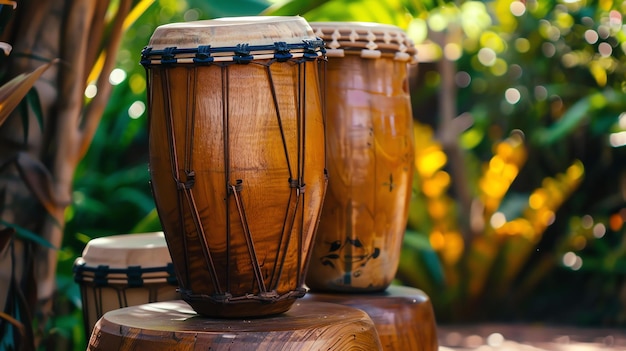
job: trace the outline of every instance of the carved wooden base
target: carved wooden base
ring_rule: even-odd
[[[97,323],[89,341],[88,350],[146,350],[153,351],[172,350],[181,351],[192,350],[291,351],[324,350],[358,350],[369,351],[382,349],[373,321],[364,311],[346,306],[316,301],[303,301],[299,299],[288,312],[275,316],[251,319],[216,319],[199,316],[186,302],[179,300],[139,305],[107,312]]]
[[[430,299],[423,291],[413,288],[393,285],[383,292],[377,293],[352,294],[336,293],[317,293],[309,292],[302,300],[307,301],[329,302],[357,308],[367,312],[374,322],[384,351],[402,351],[406,350],[421,351],[438,351],[438,346],[435,317]]]

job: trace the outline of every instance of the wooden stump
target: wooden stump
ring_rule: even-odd
[[[386,291],[378,293],[356,294],[332,293],[308,293],[302,300],[307,301],[329,302],[357,308],[366,312],[373,321],[378,332],[383,350],[388,351],[403,351],[407,350],[422,351],[438,351],[438,346],[435,317],[430,299],[425,293],[418,289],[392,285]]]
[[[120,309],[108,312],[97,322],[89,342],[88,350],[144,350],[155,351],[174,350],[178,351],[193,350],[209,350],[213,351],[228,350],[248,351],[265,350],[269,351],[348,350],[380,350],[381,346],[373,322],[365,312],[351,307],[315,301],[297,301],[288,312],[274,316],[251,319],[216,319],[199,316],[186,302],[180,300],[152,303]]]

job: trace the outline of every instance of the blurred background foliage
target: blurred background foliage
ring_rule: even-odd
[[[626,1],[597,0],[527,1],[301,0],[283,2],[259,0],[203,1],[155,0],[127,30],[110,81],[116,85],[91,148],[76,172],[73,204],[67,212],[66,235],[59,256],[58,281],[60,297],[68,300],[68,310],[57,314],[49,329],[71,340],[75,349],[84,349],[80,296],[72,275],[73,262],[90,239],[107,235],[160,230],[148,184],[145,74],[138,57],[157,25],[232,15],[301,15],[310,21],[366,21],[393,24],[406,30],[418,46],[420,61],[411,82],[416,142],[416,172],[414,193],[397,282],[422,289],[431,297],[439,323],[490,320],[551,322],[584,325],[626,325],[626,242],[624,233],[626,182],[626,31],[622,14],[626,12]],[[96,94],[91,85],[86,91],[85,100]]]

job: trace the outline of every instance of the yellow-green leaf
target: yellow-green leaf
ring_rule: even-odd
[[[43,73],[53,64],[58,60],[54,60],[41,66],[29,73],[22,73],[0,87],[0,126],[10,114],[18,105],[23,98],[28,92]]]

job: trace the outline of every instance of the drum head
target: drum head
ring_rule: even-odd
[[[294,16],[281,17],[277,16],[253,16],[249,17],[231,17],[216,19],[167,24],[158,27],[153,34],[148,45],[155,50],[163,49],[167,47],[188,48],[194,48],[200,45],[211,45],[211,47],[229,47],[244,43],[251,45],[272,45],[278,41],[289,43],[301,43],[303,39],[312,40],[316,38],[311,28],[302,17]]]
[[[165,239],[163,232],[155,232],[151,233],[128,234],[97,238],[88,242],[82,253],[81,263],[89,267],[108,266],[111,268],[126,268],[131,266],[154,267],[164,267],[172,262]]]

